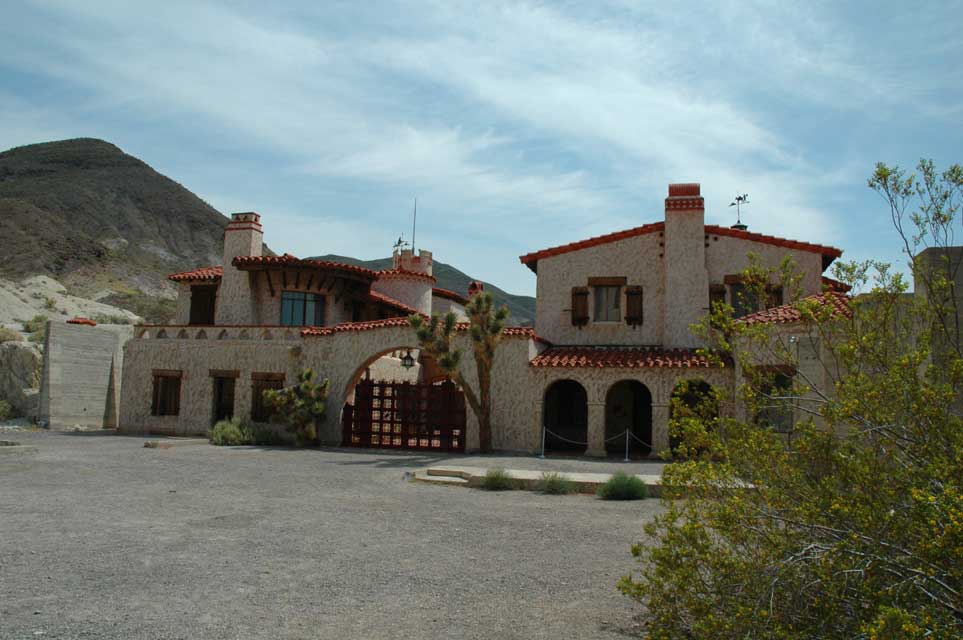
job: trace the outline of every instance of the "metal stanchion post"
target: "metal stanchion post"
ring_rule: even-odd
[[[538,458],[544,459],[545,455],[545,436],[546,428],[543,424],[543,428],[541,434],[541,452]]]
[[[629,431],[630,430],[626,429],[625,434],[625,455],[624,462],[629,462]]]

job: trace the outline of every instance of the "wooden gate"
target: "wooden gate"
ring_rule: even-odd
[[[344,407],[343,422],[343,441],[346,446],[464,452],[465,448],[466,415],[465,398],[460,389],[449,379],[437,384],[360,380],[355,388],[355,404]]]

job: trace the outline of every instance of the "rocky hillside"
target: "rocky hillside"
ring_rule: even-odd
[[[50,276],[63,283],[71,294],[124,307],[150,320],[162,320],[172,307],[173,289],[165,277],[168,273],[220,261],[222,233],[228,219],[181,185],[153,170],[150,166],[104,140],[74,139],[19,147],[0,153],[0,235],[4,244],[0,257],[0,275],[13,280],[38,274]]]
[[[533,325],[535,317],[535,297],[512,295],[486,282],[485,289],[490,292],[498,305],[507,305],[511,313],[509,320],[510,324],[526,326]],[[466,295],[469,281],[476,280],[451,265],[436,260],[433,264],[433,273],[437,280],[437,286],[454,291],[462,295]],[[317,256],[317,259],[337,261],[361,266],[377,270],[390,268],[392,264],[392,258],[385,258],[366,261],[344,256],[331,254],[323,256]]]

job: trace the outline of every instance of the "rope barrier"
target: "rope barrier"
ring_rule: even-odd
[[[649,448],[650,450],[654,448],[651,444],[643,440],[627,429],[622,432],[604,440],[604,442],[610,442],[621,438],[625,438],[625,454],[624,461],[629,463],[629,439],[632,438],[642,445]],[[574,441],[561,436],[549,430],[543,426],[541,437],[541,452],[539,458],[545,458],[545,443],[546,435],[549,434],[562,441],[568,443],[581,446],[588,446],[588,442]]]

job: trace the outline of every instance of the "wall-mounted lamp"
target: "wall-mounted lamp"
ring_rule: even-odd
[[[406,369],[410,369],[415,366],[415,361],[412,355],[410,350],[407,350],[404,356],[401,357],[401,366]]]

